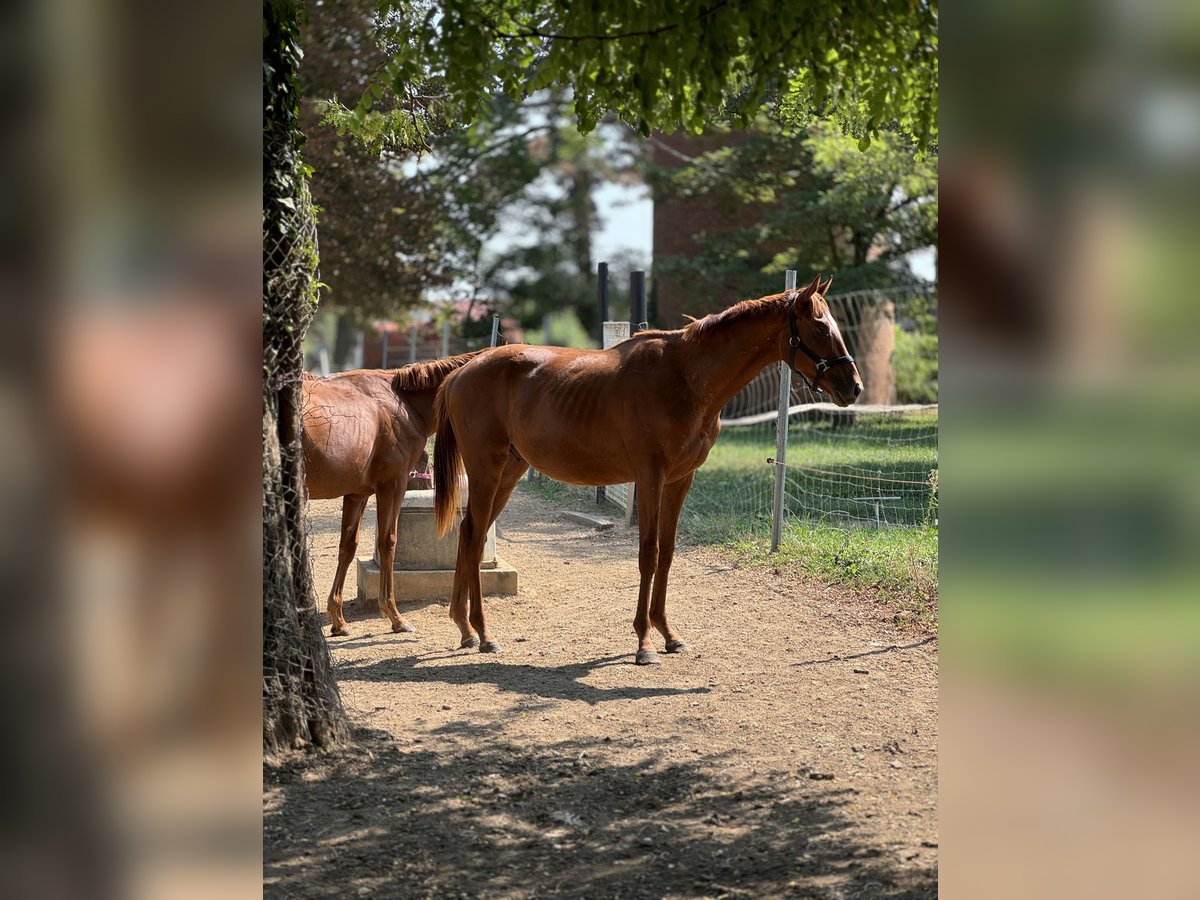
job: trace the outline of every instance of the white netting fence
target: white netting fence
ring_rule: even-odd
[[[898,373],[902,374],[896,345],[900,330],[915,330],[920,316],[936,316],[936,293],[930,288],[917,286],[881,291],[865,291],[829,297],[832,311],[859,366],[865,389],[859,403],[842,410],[813,392],[797,377],[792,377],[783,501],[784,518],[846,527],[915,527],[937,524],[938,412],[937,402],[896,404]],[[722,413],[722,431],[704,466],[698,471],[680,522],[681,532],[697,540],[718,540],[733,534],[769,535],[772,513],[776,447],[780,368],[771,364],[727,404]],[[606,488],[607,499],[624,509],[627,497],[624,485]],[[936,399],[935,381],[924,389]]]
[[[869,405],[845,410],[828,403],[796,404],[789,409],[787,463],[785,467],[783,513],[786,518],[842,526],[886,527],[936,525],[938,409],[936,405]],[[704,466],[698,471],[681,520],[681,530],[697,539],[715,539],[737,534],[769,535],[772,516],[775,464],[777,411],[723,420],[721,434]],[[773,372],[766,380],[772,393],[778,390],[778,374]]]

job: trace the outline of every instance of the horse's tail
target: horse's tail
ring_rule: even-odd
[[[438,424],[435,439],[433,476],[435,495],[435,517],[438,537],[444,536],[451,527],[458,504],[460,489],[460,479],[463,467],[455,433],[447,409],[446,391],[442,389],[438,394],[435,403],[435,412]]]

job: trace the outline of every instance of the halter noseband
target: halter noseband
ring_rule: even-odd
[[[795,310],[795,299],[789,307],[789,324],[791,335],[789,342],[790,353],[789,358],[789,365],[792,370],[797,372],[814,393],[819,394],[823,393],[820,383],[821,377],[832,367],[841,363],[854,363],[853,356],[846,354],[832,359],[820,357],[805,344],[799,335]],[[810,381],[806,375],[795,367],[796,350],[801,350],[814,364],[816,369],[815,378]]]

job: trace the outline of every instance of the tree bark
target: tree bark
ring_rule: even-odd
[[[298,10],[294,0],[266,0],[264,7],[264,186],[263,209],[264,265],[263,322],[263,728],[264,754],[271,755],[298,749],[330,749],[346,742],[349,729],[321,629],[307,554],[304,509],[305,490],[300,433],[300,388],[302,373],[302,340],[314,311],[317,250],[312,206],[299,156],[301,136],[298,126]]]
[[[895,305],[891,300],[870,303],[864,308],[857,332],[855,355],[857,364],[865,390],[858,401],[863,404],[892,404],[896,402],[896,377],[892,357],[895,344]]]

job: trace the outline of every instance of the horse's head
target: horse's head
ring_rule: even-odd
[[[840,406],[851,405],[862,392],[863,386],[856,364],[848,352],[837,324],[824,297],[832,282],[832,277],[822,284],[818,275],[805,289],[790,292],[786,298],[789,329],[780,338],[783,359],[818,393],[828,393],[831,399]]]

